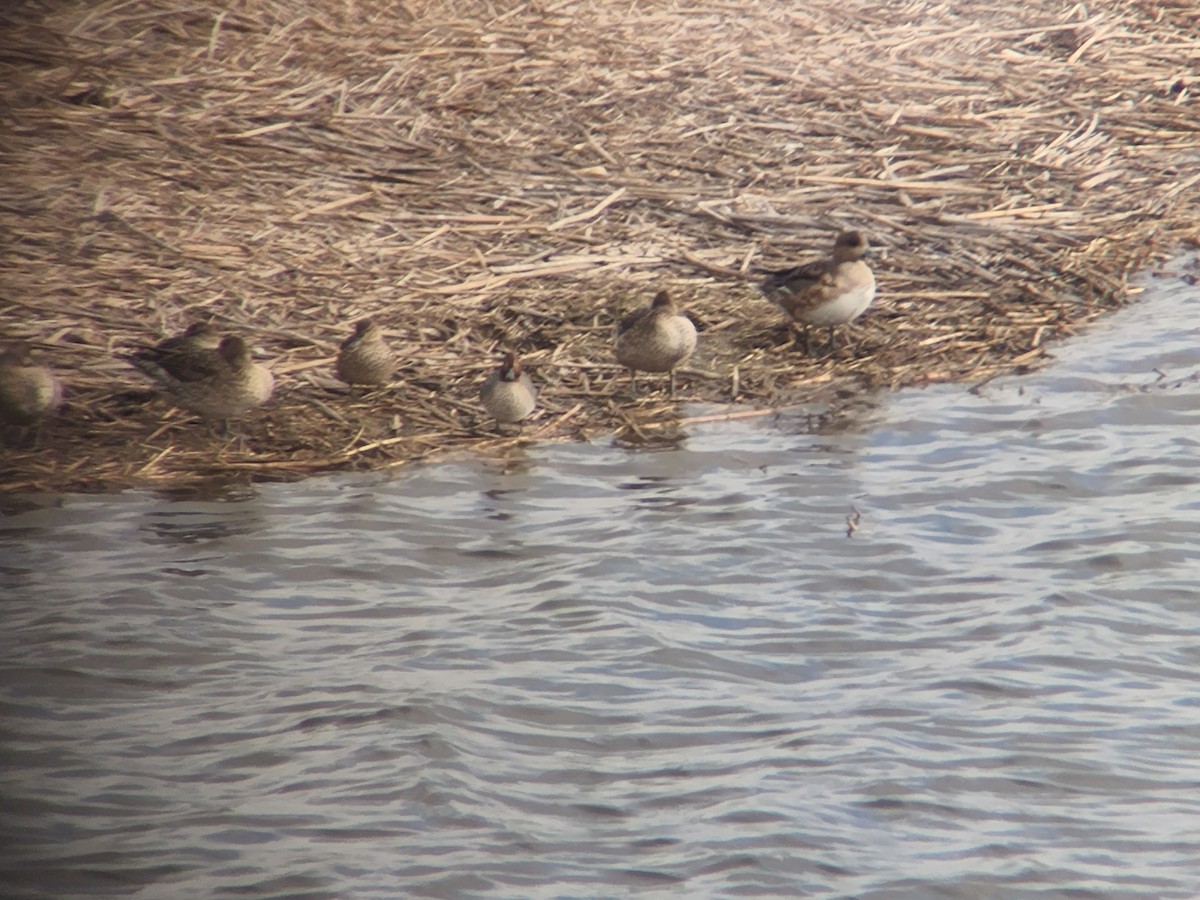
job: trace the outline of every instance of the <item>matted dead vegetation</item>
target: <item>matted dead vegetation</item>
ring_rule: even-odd
[[[221,477],[292,478],[319,471],[391,466],[454,448],[496,446],[475,397],[502,348],[515,348],[543,387],[544,409],[525,427],[523,439],[556,439],[675,423],[680,411],[660,392],[634,400],[610,350],[611,323],[667,286],[700,326],[700,347],[679,380],[683,398],[766,408],[827,395],[952,379],[970,382],[1037,362],[1045,344],[1126,300],[1127,275],[1197,236],[1200,54],[1192,2],[1033,3],[760,0],[754,3],[432,2],[277,0],[28,3],[2,15],[4,113],[0,335],[31,339],[68,385],[68,402],[47,426],[41,451],[6,447],[2,486],[9,490],[100,489]],[[246,335],[274,365],[280,387],[270,406],[244,423],[246,446],[210,438],[194,418],[153,397],[118,353],[203,319]],[[824,251],[839,227],[860,227],[872,237],[880,296],[847,347],[824,359],[790,351],[781,315],[754,290],[755,268],[787,265]],[[332,356],[355,318],[375,316],[405,361],[395,388],[355,397],[331,379]]]

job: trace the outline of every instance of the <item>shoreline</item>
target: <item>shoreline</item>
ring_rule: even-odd
[[[357,4],[358,16],[316,1],[243,10],[153,1],[134,17],[68,2],[38,21],[14,21],[5,34],[8,173],[0,226],[15,237],[0,254],[0,340],[27,339],[67,385],[66,404],[46,424],[41,451],[4,446],[3,493],[173,488],[215,480],[293,480],[317,473],[393,468],[449,452],[493,452],[509,443],[652,429],[679,416],[658,385],[634,400],[610,347],[613,322],[666,287],[698,325],[699,347],[680,375],[680,402],[742,403],[746,412],[939,381],[975,382],[1042,364],[1047,346],[1130,301],[1130,275],[1200,241],[1199,102],[1200,46],[1183,11],[1123,3],[1081,20],[1073,7],[974,6],[965,26],[956,4],[929,4],[919,21],[870,3],[758,4],[735,17],[725,7],[657,2],[621,12],[580,3],[545,10],[408,4],[406,19],[387,4]],[[240,425],[247,447],[209,438],[199,420],[159,399],[117,354],[176,332],[196,320],[245,337],[276,374],[276,397]],[[788,350],[783,316],[755,290],[756,273],[824,255],[840,227],[862,228],[875,248],[876,302],[828,359]],[[379,321],[402,363],[394,389],[354,397],[332,378],[333,354],[357,318]],[[507,349],[515,350],[542,388],[542,408],[515,439],[490,433],[476,392]]]

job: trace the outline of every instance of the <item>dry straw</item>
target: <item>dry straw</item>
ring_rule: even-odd
[[[4,182],[0,183],[0,337],[29,338],[68,384],[67,404],[45,429],[42,449],[4,447],[6,490],[99,489],[223,478],[293,479],[314,472],[394,466],[458,448],[489,450],[513,439],[490,434],[475,392],[504,349],[515,349],[543,387],[543,408],[521,439],[562,439],[619,430],[636,441],[680,423],[661,391],[633,401],[611,351],[611,323],[667,286],[701,328],[700,349],[680,375],[682,397],[736,405],[730,415],[935,380],[973,383],[1041,361],[1045,344],[1127,300],[1128,274],[1197,237],[1200,54],[1192,2],[1000,3],[759,0],[753,3],[448,2],[91,0],[26,6],[1,13]],[[214,439],[189,415],[154,397],[118,353],[202,320],[245,335],[274,366],[280,389],[270,406],[244,423],[245,442]],[[870,233],[881,295],[846,347],[823,359],[790,351],[782,318],[753,288],[756,270],[799,262],[827,249],[835,231],[848,225]],[[356,318],[376,318],[403,359],[396,387],[353,395],[331,379],[332,357]]]

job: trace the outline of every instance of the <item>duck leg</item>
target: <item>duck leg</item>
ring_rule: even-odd
[[[807,325],[802,325],[793,321],[790,326],[793,333],[793,342],[792,349],[794,350],[798,347],[802,347],[805,355],[810,354],[809,332]]]

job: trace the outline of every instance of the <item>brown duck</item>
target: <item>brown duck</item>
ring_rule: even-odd
[[[633,393],[637,393],[636,376],[637,371],[655,373],[669,372],[670,397],[675,398],[675,368],[692,354],[697,344],[696,329],[690,318],[680,313],[673,299],[664,289],[656,294],[649,306],[629,313],[618,324],[615,333],[615,353],[617,361],[629,369]]]
[[[873,274],[863,259],[869,248],[865,238],[860,231],[845,231],[837,236],[831,257],[807,264],[769,273],[761,285],[761,291],[789,316],[790,324],[802,326],[805,352],[809,351],[808,326],[828,328],[829,348],[833,349],[834,327],[851,323],[868,308],[875,296],[876,286]]]
[[[381,328],[370,319],[362,319],[356,323],[354,333],[343,341],[336,362],[336,371],[338,378],[350,385],[382,386],[390,382],[397,367],[395,355],[386,342]]]
[[[519,422],[528,416],[536,407],[537,391],[529,374],[523,371],[516,354],[510,351],[506,355],[500,365],[485,381],[480,391],[480,399],[488,413],[501,425]]]
[[[40,426],[45,416],[58,408],[62,399],[62,383],[47,366],[38,363],[34,358],[30,347],[21,341],[8,346],[0,356],[0,423],[22,429],[35,426],[38,430],[34,443],[40,442]]]
[[[228,433],[228,419],[238,416],[267,402],[273,392],[274,380],[269,369],[253,362],[246,344],[240,336],[227,336],[222,338],[217,348],[205,354],[198,350],[193,354],[186,371],[172,372],[150,354],[135,355],[130,361],[151,378],[174,403],[203,417],[210,431],[214,421],[221,421]]]
[[[209,323],[192,323],[185,331],[165,339],[154,346],[142,347],[129,356],[129,360],[140,369],[140,362],[151,363],[181,380],[190,380],[203,377],[208,373],[213,355],[221,341],[221,334]]]

